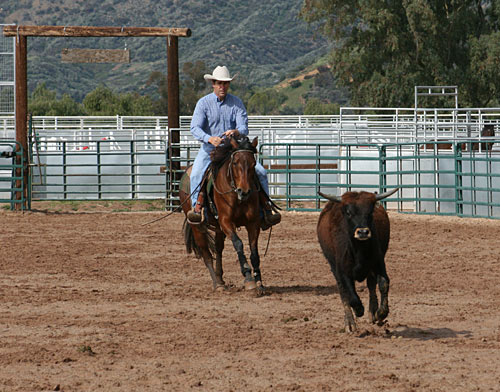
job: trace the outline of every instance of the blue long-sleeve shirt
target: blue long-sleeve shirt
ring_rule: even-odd
[[[225,99],[222,102],[213,92],[201,98],[198,102],[193,113],[190,130],[195,139],[203,143],[203,147],[207,150],[211,150],[215,147],[207,142],[211,136],[221,137],[226,130],[237,129],[241,135],[248,135],[248,118],[245,106],[239,98],[231,94],[227,94]]]

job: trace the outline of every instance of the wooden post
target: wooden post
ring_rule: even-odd
[[[15,197],[16,200],[24,199],[23,206],[19,203],[15,203],[15,209],[18,210],[22,207],[26,208],[28,185],[28,146],[27,123],[27,45],[27,37],[20,35],[16,37],[15,66],[15,110],[16,132],[16,141],[22,146],[23,150],[24,164],[23,168],[16,169],[16,176],[23,174],[24,188],[24,192],[17,191]],[[21,164],[21,156],[16,156],[16,164]],[[16,180],[16,188],[21,188],[21,180]]]
[[[178,129],[180,126],[179,114],[180,116],[179,103],[179,75],[178,52],[178,36],[167,36],[167,76],[168,98],[168,116],[169,138],[168,140],[169,156],[172,174],[170,180],[179,180],[181,175],[180,170],[180,162],[178,159],[180,156],[180,151],[179,147],[172,148],[172,145],[178,144],[180,141],[180,133]]]

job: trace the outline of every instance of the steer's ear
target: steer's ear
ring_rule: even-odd
[[[336,202],[340,202],[342,201],[341,197],[337,196],[328,195],[321,193],[323,192],[318,192],[319,195],[324,198],[331,201]]]
[[[252,141],[252,143],[251,143],[254,148],[256,148],[258,143],[258,137],[255,137]]]

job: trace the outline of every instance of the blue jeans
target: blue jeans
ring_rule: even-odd
[[[191,204],[194,208],[199,194],[200,189],[200,185],[204,174],[208,167],[211,161],[209,153],[202,147],[201,147],[194,161],[190,177]],[[269,195],[269,188],[267,176],[267,172],[261,164],[257,162],[255,168],[256,174],[264,191]]]

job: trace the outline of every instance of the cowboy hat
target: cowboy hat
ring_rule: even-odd
[[[217,66],[214,70],[212,75],[208,74],[205,74],[204,77],[205,80],[229,81],[232,81],[236,75],[232,77],[230,75],[228,68],[225,66]]]

